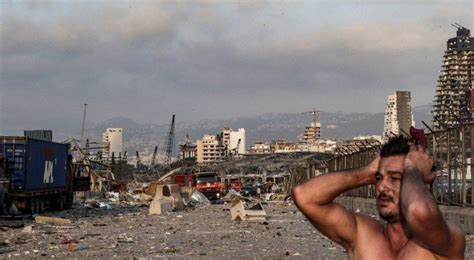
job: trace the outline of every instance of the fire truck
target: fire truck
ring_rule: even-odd
[[[221,198],[223,194],[224,190],[224,184],[221,180],[218,174],[214,172],[201,172],[197,173],[190,173],[192,174],[180,173],[174,175],[173,179],[173,183],[177,184],[181,186],[188,186],[196,188],[200,192],[204,194],[209,200],[216,200]]]

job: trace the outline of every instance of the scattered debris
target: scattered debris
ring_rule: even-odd
[[[193,206],[198,205],[202,205],[200,204],[206,205],[210,205],[211,203],[207,197],[203,194],[200,192],[196,190],[193,190],[192,194],[191,194],[189,203]]]
[[[153,199],[153,200],[150,205],[149,211],[149,215],[160,215],[165,212],[169,212],[173,209],[171,200],[163,199]]]
[[[109,201],[114,202],[119,202],[120,200],[120,193],[118,192],[106,192],[105,194]]]
[[[75,239],[65,239],[63,240],[59,243],[65,245],[74,243],[75,244],[79,243],[79,241]]]
[[[107,210],[111,210],[112,208],[112,206],[108,203],[100,202],[99,204],[99,208],[102,208]]]
[[[267,193],[265,196],[265,201],[270,201],[274,200],[275,193]]]
[[[53,217],[39,216],[35,216],[35,222],[39,224],[52,224],[65,225],[69,225],[73,223],[68,219]]]
[[[159,215],[165,212],[169,212],[173,210],[182,210],[185,208],[185,204],[181,195],[181,191],[180,186],[176,185],[155,185],[155,194],[151,203],[149,211],[149,215]]]
[[[243,196],[238,192],[233,189],[230,189],[228,193],[223,197],[223,200],[226,202],[231,202],[241,200],[243,199]]]
[[[261,203],[256,203],[256,204],[249,207],[246,207],[246,203],[242,201],[238,201],[231,209],[231,214],[232,220],[253,221],[265,221],[267,216],[265,211]]]
[[[16,250],[10,247],[7,246],[3,247],[4,246],[0,247],[0,254],[3,254],[12,252],[16,251]]]

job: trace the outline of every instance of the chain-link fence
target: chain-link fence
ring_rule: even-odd
[[[435,131],[426,135],[427,146],[432,153],[436,164],[437,177],[431,187],[431,191],[438,202],[442,204],[474,206],[474,195],[472,192],[472,178],[473,174],[472,159],[472,147],[474,147],[474,123],[470,123],[440,131]],[[380,144],[372,144],[368,145],[355,145],[339,148],[332,159],[325,161],[310,164],[304,169],[295,169],[292,174],[287,190],[308,179],[318,175],[330,172],[340,171],[354,169],[362,167],[368,164],[378,153],[380,149]],[[352,190],[346,193],[347,196],[366,197],[373,197],[375,194],[375,187],[370,185]]]

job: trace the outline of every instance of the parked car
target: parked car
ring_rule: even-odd
[[[257,194],[257,188],[252,186],[246,186],[242,188],[241,187],[240,194],[243,196],[256,196]]]

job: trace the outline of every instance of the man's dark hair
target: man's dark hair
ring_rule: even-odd
[[[409,139],[403,136],[404,135],[398,135],[400,136],[393,137],[388,140],[388,142],[383,145],[381,149],[380,155],[382,158],[397,155],[404,155],[408,154],[409,150],[410,150]]]

